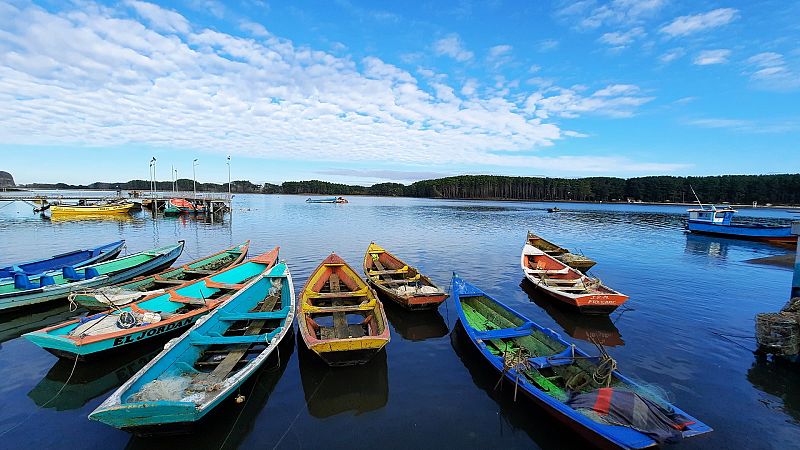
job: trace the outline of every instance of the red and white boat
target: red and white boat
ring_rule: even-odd
[[[559,261],[537,248],[526,243],[523,249],[521,257],[521,266],[525,276],[537,290],[549,296],[586,314],[609,314],[626,301],[628,297],[602,284],[599,279],[589,277]]]

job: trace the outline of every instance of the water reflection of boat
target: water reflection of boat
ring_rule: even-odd
[[[357,415],[382,408],[388,403],[388,368],[386,352],[380,352],[364,365],[331,368],[302,344],[298,342],[298,359],[302,384],[309,414],[317,418],[325,418],[348,412],[352,412]]]
[[[64,222],[87,221],[94,221],[117,222],[121,223],[132,222],[134,221],[134,217],[129,214],[94,214],[84,213],[75,215],[67,214],[63,214],[53,215],[49,217],[50,222],[59,223]],[[42,216],[46,218],[48,216]]]
[[[244,404],[237,404],[234,396],[225,400],[199,422],[173,435],[163,435],[143,437],[133,435],[125,448],[146,450],[186,448],[195,449],[237,449],[252,431],[257,418],[267,406],[275,388],[286,369],[287,364],[295,350],[294,330],[290,330],[278,346],[278,352],[273,352],[267,359],[262,368],[243,384],[239,391],[244,397]],[[280,436],[275,436],[275,441],[279,440]]]
[[[546,311],[570,337],[589,342],[595,342],[608,347],[623,346],[624,342],[619,331],[608,316],[590,316],[573,313],[562,308],[538,295],[534,287],[530,281],[523,279],[519,285],[528,296],[530,301],[534,303]]]
[[[45,376],[27,395],[40,407],[54,408],[59,411],[70,410],[80,408],[92,399],[105,393],[122,384],[154,357],[161,350],[161,346],[151,346],[145,354],[137,353],[132,356],[130,353],[107,359],[91,364],[79,363],[75,365],[74,361],[64,360],[58,360]]]
[[[686,234],[686,240],[685,253],[699,255],[707,255],[714,258],[718,258],[726,261],[730,245],[736,243],[743,245],[759,245],[744,241],[735,241],[723,238],[692,234]]]
[[[403,339],[413,341],[422,341],[428,339],[443,337],[448,333],[449,329],[441,313],[437,310],[413,311],[408,310],[388,302],[385,305],[385,309],[389,323],[392,327]]]
[[[800,377],[798,373],[800,369],[800,364],[780,358],[769,358],[763,355],[757,355],[747,374],[747,379],[754,387],[763,392],[776,397],[782,400],[781,409],[793,418],[796,422],[800,422]]]
[[[491,370],[491,366],[479,353],[469,340],[461,324],[457,322],[450,334],[451,344],[455,352],[470,375],[475,385],[486,393],[499,406],[498,417],[500,429],[509,426],[514,430],[522,430],[541,448],[586,448],[586,441],[578,439],[578,435],[537,408],[530,408],[527,401],[514,401],[513,396],[506,391],[504,396],[503,386],[497,388],[498,376]],[[514,389],[506,384],[506,389]]]
[[[7,313],[0,313],[0,343],[19,337],[23,334],[48,326],[52,324],[62,322],[78,316],[79,314],[70,310],[68,303],[56,307],[46,304],[37,306],[27,310]]]

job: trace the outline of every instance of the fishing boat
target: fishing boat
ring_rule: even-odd
[[[248,261],[236,267],[250,272],[251,278],[232,296],[211,314],[199,321],[184,335],[170,342],[164,350],[118,389],[89,415],[90,419],[139,434],[152,434],[196,423],[242,386],[262,365],[292,328],[294,316],[295,299],[291,275],[285,263],[281,263],[270,269],[263,263]]]
[[[182,198],[171,198],[169,201],[163,213],[168,215],[189,214],[200,214],[206,212],[205,206],[201,203],[195,202]]]
[[[76,250],[52,256],[53,257],[15,264],[0,268],[0,278],[12,277],[16,273],[22,273],[28,276],[40,274],[44,272],[55,270],[59,270],[66,266],[71,266],[77,268],[112,259],[120,253],[125,242],[124,240],[118,241],[88,249],[82,250]]]
[[[513,385],[514,399],[519,391],[542,409],[576,431],[594,446],[609,448],[640,449],[699,435],[713,431],[710,427],[671,404],[650,389],[636,383],[619,372],[615,361],[599,345],[600,357],[593,357],[562,338],[552,330],[542,327],[455,275],[453,276],[451,290],[461,324],[469,339],[480,354],[501,377],[498,386],[505,381]]]
[[[362,364],[367,362],[390,341],[390,333],[384,309],[376,294],[342,258],[332,252],[315,270],[303,288],[298,306],[298,322],[301,335],[307,347],[322,358],[329,366],[342,366]]]
[[[0,312],[5,312],[20,308],[66,298],[72,292],[116,284],[144,275],[163,270],[171,265],[180,256],[185,242],[180,241],[175,244],[133,254],[127,256],[82,267],[65,266],[59,271],[51,271],[29,277],[25,274],[17,273],[11,278],[0,280]]]
[[[720,207],[713,205],[708,206],[701,204],[699,208],[688,209],[689,216],[686,227],[688,231],[693,233],[720,236],[730,238],[771,242],[769,243],[797,245],[797,236],[791,233],[791,226],[771,225],[744,223],[732,223],[733,216],[737,211],[728,206]]]
[[[521,259],[521,267],[526,278],[541,292],[564,304],[577,309],[580,313],[591,314],[609,314],[626,301],[628,297],[603,285],[599,279],[591,278],[561,262],[536,247],[526,243],[523,248]]]
[[[369,245],[364,258],[363,267],[368,281],[377,291],[403,307],[414,310],[435,309],[447,298],[447,294],[433,283],[427,276],[423,275],[392,254],[373,242]]]
[[[583,255],[571,253],[570,251],[551,242],[529,231],[527,237],[527,244],[531,245],[541,250],[560,261],[582,272],[586,272],[597,263],[595,261]]]
[[[309,198],[305,201],[308,203],[339,203],[337,204],[349,203],[345,198],[341,197],[330,197],[328,198]]]
[[[69,301],[92,311],[104,311],[110,308],[122,306],[156,293],[163,293],[167,288],[175,287],[196,279],[205,277],[241,262],[245,259],[249,246],[249,241],[214,254],[183,265],[179,267],[174,267],[154,275],[139,277],[131,281],[113,286],[109,286],[87,291],[70,293]]]
[[[246,286],[247,281],[269,270],[277,261],[279,248],[271,251],[243,263],[164,292],[151,295],[127,305],[41,329],[24,335],[30,341],[57,356],[70,359],[88,359],[171,335],[182,332],[201,317],[214,309]]]
[[[91,215],[128,214],[136,205],[132,202],[114,202],[110,203],[89,205],[54,205],[50,207],[51,215],[82,215],[87,214]]]
[[[561,212],[561,209],[558,207],[551,207],[553,208],[548,208],[547,211],[548,213],[552,213]]]

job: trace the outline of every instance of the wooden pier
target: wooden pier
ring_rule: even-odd
[[[80,202],[91,203],[122,200],[132,202],[144,209],[151,210],[154,214],[163,213],[171,199],[177,198],[186,200],[195,204],[203,206],[207,214],[223,214],[231,211],[231,197],[226,193],[200,193],[186,192],[144,193],[140,195],[123,196],[119,190],[116,195],[101,195],[97,193],[88,192],[84,194],[71,193],[67,194],[49,193],[35,193],[18,191],[5,193],[0,196],[0,202],[20,201],[31,205],[35,208],[45,205],[70,204],[76,204]]]

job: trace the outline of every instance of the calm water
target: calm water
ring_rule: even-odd
[[[692,236],[682,233],[685,207],[669,206],[561,204],[562,214],[545,213],[551,204],[352,197],[347,205],[306,204],[304,196],[236,196],[232,217],[213,223],[187,218],[152,219],[143,212],[127,220],[54,222],[34,215],[26,204],[0,205],[0,264],[125,238],[129,253],[186,239],[185,251],[178,262],[185,262],[251,238],[251,256],[279,245],[299,290],[321,259],[334,250],[359,270],[366,245],[373,239],[446,286],[453,270],[536,321],[567,335],[586,351],[595,352],[589,337],[603,340],[625,374],[666,389],[677,404],[716,428],[713,434],[681,443],[682,448],[791,448],[800,441],[800,370],[758,360],[751,354],[754,313],[778,309],[787,301],[792,275],[790,270],[746,263],[751,258],[781,254],[784,250],[762,244]],[[153,348],[93,365],[79,364],[68,385],[64,385],[73,367],[21,338],[20,334],[73,316],[64,305],[0,320],[0,448],[58,447],[70,442],[84,448],[225,448],[374,447],[565,448],[564,429],[525,401],[513,402],[510,391],[493,391],[497,377],[486,369],[460,334],[452,334],[457,316],[449,301],[435,314],[408,313],[386,305],[393,338],[385,353],[362,368],[328,369],[292,338],[244,390],[246,405],[227,404],[194,436],[153,439],[139,439],[85,418],[106,396],[157,352]],[[599,262],[592,272],[609,285],[631,296],[628,307],[608,318],[580,318],[529,294],[518,265],[519,254],[528,228],[568,247],[579,249]],[[739,215],[776,222],[798,216],[782,211],[744,210]]]

